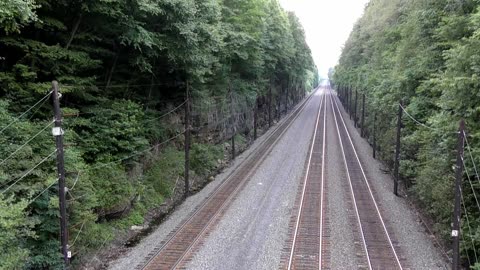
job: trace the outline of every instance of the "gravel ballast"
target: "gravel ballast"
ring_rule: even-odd
[[[210,183],[198,193],[190,197],[179,206],[175,210],[153,233],[143,239],[136,246],[131,248],[124,256],[114,261],[110,262],[108,269],[115,270],[128,269],[132,269],[144,261],[148,254],[161,242],[167,239],[168,234],[181,224],[195,209],[199,205],[214,191],[216,187],[222,183],[243,161],[247,157],[277,128],[273,127],[262,136],[255,141],[250,147],[233,161],[230,167],[220,174],[215,177],[215,180]],[[311,99],[304,112],[299,117],[299,119],[306,116],[305,111],[312,107],[311,103],[316,99]],[[270,156],[281,156],[274,149]],[[292,125],[290,130],[301,121],[297,119]],[[305,124],[304,128],[309,129],[312,124],[309,125]],[[309,137],[304,140],[307,141],[312,136],[304,135]],[[264,184],[257,183],[260,187]],[[280,246],[278,253],[282,250]],[[262,171],[261,167],[258,171]],[[245,188],[250,188],[250,185]],[[286,120],[284,118],[281,122]]]
[[[382,169],[384,167],[382,163],[372,157],[372,150],[366,139],[361,138],[359,130],[355,129],[353,122],[343,108],[340,102],[337,102],[351,136],[365,172],[371,186],[374,190],[376,199],[381,207],[381,211],[397,241],[400,248],[401,254],[405,256],[406,262],[411,269],[449,269],[448,265],[440,250],[433,244],[432,237],[426,231],[419,219],[415,210],[410,207],[407,199],[395,196],[393,193],[393,179],[389,174],[385,174]]]
[[[303,111],[275,146],[273,150],[249,180],[248,184],[225,214],[222,220],[208,238],[187,267],[189,269],[277,269],[279,265],[283,247],[288,233],[288,225],[296,194],[302,175],[303,167],[312,135],[320,100],[320,91],[318,91]]]
[[[316,93],[255,172],[251,175],[245,187],[240,191],[219,222],[202,242],[187,265],[186,269],[278,269],[283,250],[289,231],[288,227],[297,193],[303,176],[303,170],[314,128],[322,90]],[[338,103],[355,145],[356,150],[387,222],[410,269],[447,269],[447,264],[441,252],[435,245],[406,199],[392,195],[393,179],[382,171],[383,165],[371,156],[371,148],[354,127],[348,115]],[[344,164],[332,111],[328,109],[326,137],[326,166],[327,196],[330,237],[330,269],[356,269],[360,263],[358,251],[355,247],[358,230],[351,220],[353,213]],[[231,166],[218,176],[200,192],[189,198],[149,236],[144,239],[123,257],[111,263],[109,269],[133,269],[161,242],[213,192],[238,166],[273,131],[270,130],[234,161]]]

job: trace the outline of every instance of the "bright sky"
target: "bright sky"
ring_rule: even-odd
[[[330,67],[334,67],[337,63],[341,53],[341,50],[349,35],[355,23],[363,13],[365,6],[369,0],[279,0],[284,8],[290,11],[294,11],[301,21],[306,33],[308,43],[312,51],[313,57],[318,68],[321,76],[326,78]]]

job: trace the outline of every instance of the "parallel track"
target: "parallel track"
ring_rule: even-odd
[[[393,242],[376,200],[374,194],[361,163],[350,134],[339,108],[337,100],[331,97],[330,102],[334,112],[335,123],[345,166],[356,217],[359,228],[360,236],[367,265],[363,267],[370,269],[403,269],[402,263]]]
[[[303,186],[298,197],[296,204],[298,212],[290,224],[289,229],[291,236],[284,251],[288,258],[284,258],[282,268],[291,269],[320,269],[323,261],[322,257],[323,237],[325,177],[324,172],[325,159],[326,125],[326,95],[322,94],[321,101],[318,111],[315,127],[305,171]]]
[[[136,269],[172,269],[181,268],[191,255],[192,250],[197,245],[224,213],[235,197],[246,184],[250,177],[262,163],[272,150],[276,143],[288,129],[303,110],[313,94],[297,107],[297,108],[284,122],[280,124],[258,148],[248,156],[242,164],[220,185],[213,192],[194,212],[190,217],[186,220],[171,234],[166,242],[160,244],[149,254],[144,263],[136,267]]]

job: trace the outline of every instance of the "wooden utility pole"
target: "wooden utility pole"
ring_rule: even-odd
[[[365,135],[365,126],[364,128],[365,122],[365,94],[362,94],[362,108],[361,125],[361,137],[364,137]]]
[[[254,140],[258,139],[257,138],[257,126],[258,118],[257,120],[258,116],[258,96],[255,101],[254,110]]]
[[[287,80],[287,84],[285,98],[285,116],[288,112],[289,106],[288,107],[289,99],[289,80]]]
[[[377,147],[376,142],[376,128],[377,122],[376,124],[377,120],[377,114],[375,111],[374,115],[373,128],[373,158],[376,159],[376,151]]]
[[[52,133],[55,138],[56,142],[57,166],[58,179],[59,187],[59,199],[60,221],[60,232],[61,248],[64,260],[65,266],[68,266],[71,255],[70,251],[68,249],[68,238],[66,204],[66,193],[65,178],[64,155],[64,149],[62,123],[62,115],[60,107],[60,100],[61,95],[59,91],[58,81],[52,81],[53,94],[54,116],[54,128],[52,129]]]
[[[453,222],[452,233],[452,241],[453,259],[452,270],[461,270],[460,257],[460,238],[461,230],[460,232],[461,210],[461,188],[463,173],[463,165],[464,145],[465,123],[463,119],[460,122],[458,138],[457,153],[456,166],[455,185]]]
[[[341,99],[342,104],[345,105],[345,94],[344,87],[340,85],[339,84],[339,88]]]
[[[356,88],[355,91],[355,105],[353,113],[353,122],[356,129],[358,127],[357,122],[358,122],[357,119],[357,110],[358,96],[358,92]]]
[[[184,198],[187,198],[189,193],[190,186],[189,185],[189,178],[190,156],[191,133],[190,117],[191,119],[190,110],[190,106],[191,102],[190,95],[189,82],[187,81],[186,95],[185,114],[185,164],[184,187],[185,189],[184,194]]]
[[[401,135],[402,121],[403,108],[402,107],[402,100],[401,102],[400,100],[399,105],[397,124],[397,125],[396,147],[394,165],[394,193],[397,197],[398,196],[398,192],[399,172],[400,152]]]
[[[270,80],[269,92],[268,97],[268,123],[269,129],[272,125],[272,80]]]
[[[349,102],[348,106],[349,118],[352,119],[352,111],[353,95],[353,91],[349,86]]]
[[[236,153],[235,148],[235,140],[236,130],[234,110],[233,97],[233,90],[231,86],[231,85],[229,86],[230,98],[231,117],[231,131],[232,137],[231,135],[232,156],[232,160],[236,159],[235,158]]]
[[[345,107],[347,112],[350,113],[350,89],[348,86],[346,89],[346,102]]]

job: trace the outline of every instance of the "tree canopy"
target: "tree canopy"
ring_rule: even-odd
[[[187,88],[195,101],[226,102],[232,94],[239,100],[245,100],[243,112],[259,109],[264,115],[266,96],[272,88],[273,112],[280,113],[289,107],[297,97],[318,84],[318,75],[300,23],[294,14],[286,12],[276,0],[7,0],[0,3],[0,118],[2,122],[0,136],[1,151],[0,176],[0,268],[56,269],[63,266],[58,242],[59,226],[55,161],[49,156],[56,147],[49,131],[51,126],[52,108],[48,95],[52,80],[59,81],[62,94],[62,109],[68,117],[64,119],[66,158],[70,244],[76,261],[114,238],[115,234],[131,225],[141,223],[147,210],[159,206],[164,198],[171,195],[171,181],[183,175],[181,146],[183,142],[179,139],[161,148],[161,154],[145,150],[156,149],[157,144],[182,133],[182,114],[164,119],[162,114],[185,101]],[[196,138],[192,152],[192,163],[198,175],[209,171],[219,157],[219,147]],[[124,216],[125,209],[133,204],[133,210]],[[30,169],[35,167],[34,171],[21,178]],[[39,100],[44,102],[29,110]]]
[[[442,0],[438,1],[421,0],[417,1],[383,0],[371,0],[365,10],[365,14],[356,24],[343,50],[339,64],[331,75],[336,85],[340,87],[349,87],[366,95],[369,128],[373,128],[373,115],[378,115],[378,128],[381,158],[392,166],[393,160],[396,113],[400,101],[404,103],[405,110],[423,126],[405,116],[402,139],[401,178],[409,185],[409,191],[419,199],[426,210],[438,224],[434,228],[443,235],[445,240],[449,241],[453,202],[453,185],[456,142],[456,132],[460,119],[466,119],[468,137],[475,164],[480,162],[479,142],[480,126],[478,120],[480,110],[478,67],[480,51],[478,30],[480,10],[478,1],[471,0],[461,1]],[[473,265],[480,246],[479,221],[480,214],[474,194],[480,191],[477,177],[470,187],[468,175],[475,177],[476,172],[466,151],[466,174],[463,188],[466,209],[463,214],[462,231],[467,241],[462,242],[463,258]]]

